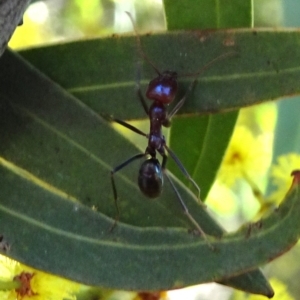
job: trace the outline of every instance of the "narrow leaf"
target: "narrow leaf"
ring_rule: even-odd
[[[201,198],[205,199],[214,181],[228,144],[238,115],[238,111],[227,114],[216,114],[203,116],[200,118],[196,116],[185,116],[173,119],[171,134],[169,140],[170,146],[182,159],[184,165],[196,181],[201,184]],[[175,0],[171,1],[166,0],[164,3],[168,30],[208,28],[243,27],[245,26],[249,27],[252,23],[252,1],[231,1],[230,3],[221,1],[217,2],[205,1],[198,2],[188,1],[183,3]],[[253,270],[253,271],[231,278],[220,283],[231,286],[249,293],[263,294],[269,297],[274,294],[272,288],[260,270]],[[177,166],[171,162],[168,167],[180,178],[182,178]]]
[[[297,50],[300,42],[300,33],[296,30],[240,30],[207,31],[173,32],[153,35],[141,36],[142,44],[148,55],[160,70],[170,69],[178,71],[180,87],[178,99],[183,96],[192,79],[188,78],[180,78],[180,75],[197,72],[207,63],[218,56],[235,50],[238,54],[217,63],[199,77],[195,88],[184,106],[178,114],[192,115],[222,112],[233,110],[286,96],[292,96],[300,93],[299,81],[300,77],[300,54]],[[132,119],[145,118],[144,112],[138,103],[134,91],[137,70],[135,62],[139,59],[134,55],[136,44],[135,38],[115,36],[111,38],[85,41],[80,41],[23,51],[21,55],[55,81],[97,112],[101,113],[112,114],[121,119]],[[148,64],[144,63],[142,71],[142,83],[143,89],[156,74]]]
[[[146,202],[130,179],[134,173],[124,171],[116,178],[121,200],[121,221],[113,232],[108,231],[114,220],[108,217],[114,217],[109,172],[115,162],[115,158],[130,154],[134,147],[119,135],[95,113],[79,101],[66,93],[56,85],[12,53],[6,52],[0,62],[1,123],[0,196],[0,221],[1,233],[11,247],[5,254],[29,265],[75,280],[89,284],[120,289],[149,290],[170,289],[203,282],[216,281],[243,273],[269,261],[290,248],[298,239],[300,226],[299,219],[300,200],[298,183],[294,185],[283,205],[270,216],[257,225],[250,225],[236,233],[220,239],[211,238],[210,242],[215,251],[210,248],[205,240],[188,232],[189,224],[182,214],[172,189],[166,184],[164,193],[158,201]],[[183,198],[199,223],[208,234],[220,237],[224,232],[209,216],[203,207],[198,205],[189,191],[177,184]],[[145,228],[130,225],[149,226]]]
[[[180,1],[168,0],[164,0],[164,7],[166,11],[166,18],[168,29],[199,29],[216,28],[251,27],[251,18],[248,17],[251,13],[251,1],[246,1],[234,0],[229,2],[225,0],[214,1],[208,0],[204,0],[196,2],[192,0]]]

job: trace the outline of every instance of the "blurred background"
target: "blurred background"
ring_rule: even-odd
[[[300,109],[300,100],[296,97],[244,109],[241,111],[235,131],[216,182],[207,199],[207,204],[214,212],[215,216],[227,230],[234,230],[247,221],[259,218],[266,211],[278,203],[286,192],[290,182],[289,175],[292,170],[300,167],[300,126],[298,113]],[[124,11],[129,11],[135,20],[139,33],[154,31],[165,30],[165,23],[162,0],[131,1],[127,0],[46,0],[44,1],[32,1],[24,16],[24,24],[18,27],[9,44],[10,47],[17,50],[70,40],[103,37],[116,33],[132,32],[132,25]],[[300,253],[300,247],[296,246],[286,254],[264,267],[264,272],[270,279],[276,294],[275,299],[299,299],[300,287],[298,280],[300,276],[300,264],[298,260]],[[254,27],[300,27],[300,1],[294,0],[254,0]],[[265,299],[258,296],[251,296],[214,284],[206,284],[168,293],[168,299]],[[229,174],[242,165],[247,172],[230,180],[226,180],[222,174]],[[238,161],[231,161],[235,152],[241,154],[242,159]],[[135,135],[127,131],[123,132],[136,143]],[[139,127],[148,126],[147,120],[145,124],[134,124]],[[245,148],[246,144],[254,146]]]

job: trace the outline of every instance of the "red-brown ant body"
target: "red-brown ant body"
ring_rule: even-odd
[[[148,107],[141,91],[139,81],[137,84],[137,93],[141,103],[146,113],[149,117],[150,123],[150,131],[148,135],[137,128],[123,121],[116,118],[109,119],[127,128],[136,133],[146,137],[148,140],[148,145],[144,153],[137,154],[116,167],[111,172],[111,179],[117,214],[115,222],[112,228],[114,228],[118,220],[120,215],[117,201],[118,197],[114,178],[114,174],[122,169],[133,161],[142,158],[146,159],[140,166],[138,178],[138,184],[140,189],[144,195],[150,198],[156,198],[161,194],[163,185],[163,174],[167,177],[185,214],[194,225],[199,233],[205,238],[205,233],[197,222],[188,211],[187,207],[166,170],[167,157],[166,152],[171,156],[187,179],[194,185],[198,192],[198,197],[201,204],[200,195],[200,189],[196,182],[191,177],[180,161],[171,149],[166,144],[165,138],[162,133],[162,126],[169,127],[171,123],[171,119],[183,105],[186,100],[188,94],[193,88],[200,73],[201,73],[217,60],[223,59],[225,57],[234,53],[232,52],[224,54],[216,58],[203,67],[201,70],[194,74],[195,78],[190,85],[187,92],[169,114],[166,107],[173,102],[177,93],[178,84],[177,79],[177,73],[172,71],[165,71],[161,73],[148,58],[142,49],[140,39],[136,29],[131,15],[127,13],[132,22],[136,35],[138,45],[141,56],[147,60],[152,66],[158,75],[157,77],[150,81],[146,93],[146,97],[154,102]],[[156,156],[157,151],[162,157],[162,161],[161,165]]]

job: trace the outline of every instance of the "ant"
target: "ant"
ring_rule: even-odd
[[[192,90],[199,75],[211,65],[217,61],[235,53],[235,52],[226,53],[214,59],[204,66],[197,73],[193,74],[195,77],[185,94],[174,107],[171,112],[167,113],[167,107],[175,98],[177,92],[178,84],[177,80],[178,76],[176,72],[167,70],[161,73],[143,51],[141,44],[140,37],[135,26],[134,20],[129,12],[126,12],[130,19],[136,36],[139,53],[153,68],[158,76],[150,81],[146,93],[146,97],[154,102],[149,108],[141,91],[139,78],[136,85],[136,92],[145,112],[149,116],[150,124],[150,132],[147,134],[135,127],[117,118],[109,117],[110,121],[115,122],[132,131],[147,138],[148,140],[148,145],[144,153],[137,154],[128,159],[116,167],[111,172],[111,181],[117,214],[115,221],[110,230],[113,230],[119,219],[120,215],[116,185],[113,175],[137,159],[146,158],[140,167],[138,177],[138,184],[141,191],[144,195],[150,198],[156,198],[161,194],[164,180],[163,175],[167,178],[171,185],[181,206],[184,213],[193,224],[200,235],[206,239],[205,233],[197,222],[189,212],[187,207],[171,178],[167,172],[166,166],[168,155],[175,161],[181,171],[197,190],[198,198],[203,206],[205,206],[200,199],[200,188],[190,175],[173,151],[166,145],[166,140],[162,133],[162,126],[166,127],[170,127],[172,118],[184,104],[188,95]],[[156,157],[157,152],[162,156],[162,164]]]

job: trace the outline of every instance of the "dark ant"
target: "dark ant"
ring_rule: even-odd
[[[167,107],[174,99],[176,95],[178,86],[177,79],[178,76],[176,72],[167,70],[162,73],[154,65],[143,51],[138,33],[132,17],[130,13],[126,12],[132,23],[136,36],[139,51],[142,57],[151,65],[158,75],[157,77],[150,81],[146,93],[146,97],[154,102],[148,107],[141,91],[139,79],[137,83],[136,91],[143,107],[150,120],[150,133],[146,134],[137,128],[121,120],[111,117],[110,120],[119,124],[138,134],[148,138],[148,145],[144,153],[135,155],[116,167],[111,172],[111,180],[114,198],[117,214],[115,221],[111,228],[113,230],[119,219],[120,215],[117,192],[114,178],[114,174],[136,160],[145,157],[145,161],[140,166],[138,178],[138,184],[140,189],[144,195],[150,198],[156,198],[161,194],[163,185],[163,174],[168,179],[185,214],[193,224],[202,237],[206,238],[205,233],[197,222],[189,212],[187,207],[166,170],[167,156],[166,152],[171,156],[187,179],[191,182],[198,192],[198,198],[201,204],[205,206],[200,199],[200,189],[196,182],[191,177],[188,172],[174,153],[166,144],[165,138],[162,133],[162,126],[167,127],[171,126],[171,119],[184,104],[189,93],[193,88],[199,75],[212,64],[217,61],[235,53],[235,52],[226,53],[212,60],[199,71],[194,74],[195,78],[190,85],[186,93],[180,101],[179,101],[169,114],[167,111]],[[161,165],[156,157],[156,151],[163,157]]]

